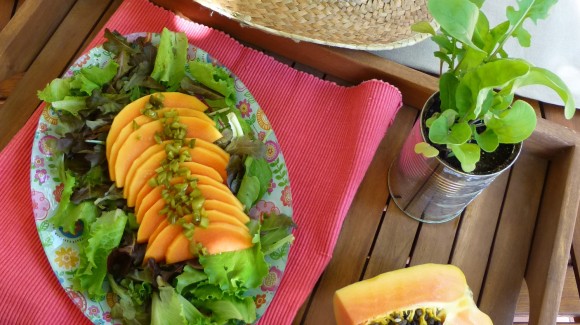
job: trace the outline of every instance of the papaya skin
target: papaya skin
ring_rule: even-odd
[[[418,308],[424,308],[435,307],[443,309],[446,314],[444,325],[484,325],[493,324],[490,318],[479,310],[476,306],[464,275],[460,269],[452,265],[430,264],[423,264],[382,274],[373,278],[352,284],[336,291],[333,300],[335,318],[338,325],[352,325],[365,324],[370,321],[384,317],[396,311],[414,310]]]
[[[107,137],[106,154],[107,159],[109,159],[112,146],[120,132],[126,125],[131,124],[133,119],[143,114],[141,111],[149,101],[151,95],[146,95],[126,105],[117,115],[113,121]],[[166,92],[162,93],[158,93],[163,96],[163,106],[168,107],[174,107],[187,108],[204,112],[208,107],[196,97],[181,93],[175,92]]]

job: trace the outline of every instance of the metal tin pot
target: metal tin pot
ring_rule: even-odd
[[[515,162],[521,151],[521,144],[515,144],[508,159],[499,170],[487,173],[477,174],[466,173],[454,167],[439,157],[427,158],[420,154],[416,154],[414,150],[416,144],[420,142],[428,142],[428,131],[424,124],[428,117],[427,113],[438,98],[439,93],[435,93],[427,101],[421,112],[420,116],[407,138],[397,159],[391,164],[388,175],[388,185],[391,196],[396,205],[407,215],[416,220],[427,223],[440,223],[448,221],[460,215],[467,205],[479,194],[498,176]]]

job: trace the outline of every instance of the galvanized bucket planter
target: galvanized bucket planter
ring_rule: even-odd
[[[428,131],[424,124],[427,118],[428,112],[438,98],[439,93],[435,93],[428,100],[422,110],[420,116],[407,138],[399,155],[390,167],[388,175],[388,185],[391,196],[396,205],[407,215],[416,220],[427,223],[440,223],[448,221],[460,215],[467,205],[479,194],[498,176],[515,162],[521,150],[521,144],[509,145],[511,150],[507,161],[493,171],[474,174],[464,172],[440,157],[428,158],[414,152],[415,145],[420,142],[428,142]]]

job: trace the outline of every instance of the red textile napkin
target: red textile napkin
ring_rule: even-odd
[[[138,32],[161,32],[163,27],[186,33],[191,44],[205,50],[236,74],[249,89],[268,117],[285,157],[291,183],[294,219],[298,227],[294,233],[296,240],[291,249],[285,273],[275,297],[259,324],[290,324],[330,259],[346,213],[380,142],[402,103],[400,92],[391,85],[375,80],[365,82],[355,87],[345,88],[293,69],[259,52],[241,45],[226,34],[181,18],[144,0],[126,0],[105,26],[124,34]],[[29,193],[29,174],[31,145],[40,111],[37,111],[10,143],[0,154],[0,191],[3,231],[0,242],[0,323],[22,323],[79,324],[88,322],[66,295],[53,274],[40,243],[35,225]],[[104,41],[102,30],[90,47]]]

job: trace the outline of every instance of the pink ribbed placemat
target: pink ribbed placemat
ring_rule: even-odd
[[[126,0],[104,27],[126,34],[136,32],[160,32],[163,27],[187,33],[190,43],[206,51],[236,74],[246,85],[266,114],[275,132],[286,160],[291,183],[294,219],[298,226],[294,233],[296,240],[291,249],[286,271],[275,297],[259,324],[290,324],[330,259],[344,219],[359,185],[371,161],[380,142],[402,103],[400,91],[388,84],[373,79],[355,87],[345,88],[293,69],[264,54],[241,45],[226,34],[181,18],[144,0]],[[61,288],[48,263],[37,235],[29,192],[30,153],[34,132],[40,112],[38,110],[10,143],[0,154],[0,193],[4,232],[0,238],[0,323],[77,324],[88,322]],[[104,42],[102,30],[89,47]]]

